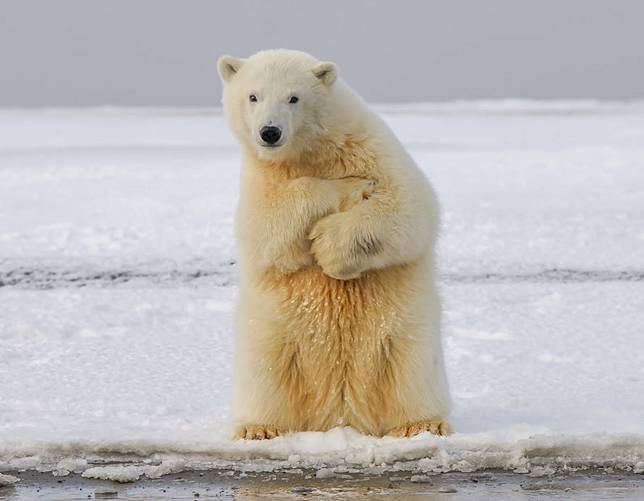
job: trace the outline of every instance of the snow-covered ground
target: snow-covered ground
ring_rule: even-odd
[[[454,435],[446,439],[423,435],[411,440],[366,438],[348,429],[299,434],[266,442],[237,443],[229,441],[232,347],[231,313],[237,289],[232,224],[238,189],[238,150],[217,110],[0,110],[0,472],[34,468],[84,472],[84,476],[129,479],[194,468],[227,467],[244,470],[315,467],[322,476],[353,469],[374,473],[386,470],[469,471],[490,467],[539,474],[570,467],[599,467],[644,472],[644,104],[502,102],[382,107],[381,111],[436,186],[444,212],[440,247],[447,361],[454,402]],[[133,462],[128,466],[100,466],[113,458]]]

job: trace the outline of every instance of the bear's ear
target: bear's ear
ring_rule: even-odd
[[[244,60],[230,56],[224,55],[219,58],[218,63],[218,70],[221,80],[225,83],[229,82],[232,77],[239,71],[244,63]]]
[[[338,73],[338,68],[334,63],[330,62],[323,62],[316,65],[313,69],[313,74],[319,79],[327,86],[331,86],[335,81],[337,77]]]

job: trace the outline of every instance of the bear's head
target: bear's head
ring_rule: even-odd
[[[298,156],[325,133],[325,116],[331,108],[327,102],[332,96],[333,87],[337,77],[337,66],[329,62],[321,62],[306,53],[288,50],[270,50],[260,52],[245,60],[225,55],[218,60],[218,71],[224,85],[223,103],[230,126],[242,144],[262,160],[279,161]]]

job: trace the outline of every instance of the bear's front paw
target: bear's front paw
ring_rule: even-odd
[[[284,434],[285,433],[275,426],[255,425],[247,425],[238,427],[235,433],[234,438],[238,439],[255,440],[271,439]]]
[[[309,234],[311,242],[311,253],[326,275],[339,280],[347,280],[358,278],[362,272],[355,255],[352,255],[350,247],[353,236],[346,224],[347,215],[340,213],[327,216],[319,220],[313,227]]]
[[[421,433],[428,432],[440,436],[446,436],[451,434],[450,425],[445,421],[421,421],[398,427],[397,427],[389,431],[386,435],[399,438],[408,437],[412,437]]]
[[[336,180],[340,184],[341,200],[339,210],[344,211],[348,210],[369,197],[374,192],[376,185],[376,181],[372,179],[368,179],[357,177],[349,177]]]

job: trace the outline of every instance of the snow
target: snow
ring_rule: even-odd
[[[190,469],[227,468],[243,471],[315,468],[321,478],[358,470],[370,474],[401,470],[424,473],[494,468],[543,475],[564,469],[601,468],[644,472],[644,251],[644,107],[643,103],[541,102],[475,103],[401,105],[379,108],[436,186],[444,211],[440,246],[441,288],[445,304],[445,350],[454,403],[454,435],[446,439],[425,435],[409,439],[363,437],[351,429],[337,428],[326,433],[302,433],[263,442],[230,441],[232,317],[237,282],[232,224],[238,189],[238,151],[219,110],[117,109],[0,111],[0,472],[33,469],[126,481]]]

